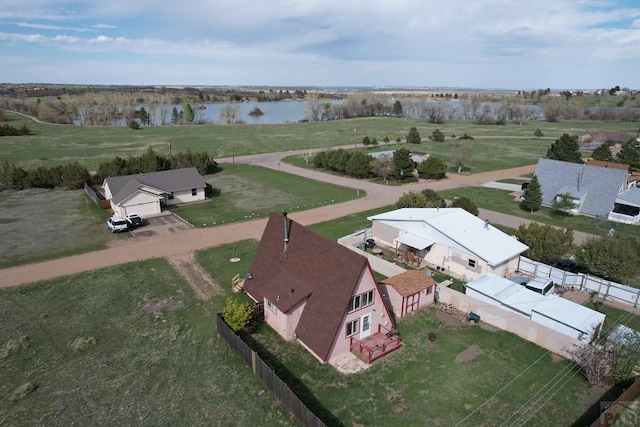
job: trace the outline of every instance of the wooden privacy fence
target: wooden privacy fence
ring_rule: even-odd
[[[228,326],[220,314],[218,314],[216,320],[217,332],[235,353],[249,366],[262,383],[291,414],[304,426],[317,427],[324,427],[325,423],[307,407],[279,376],[270,368],[268,364],[261,359],[259,355]]]
[[[626,423],[622,425],[639,425],[640,419],[640,401],[636,400],[640,394],[640,378],[638,378],[631,386],[620,395],[620,397],[604,411],[591,427],[602,427],[615,425],[617,420]]]
[[[104,199],[101,194],[97,192],[86,182],[84,182],[84,190],[87,195],[94,201],[94,203],[102,209],[105,210],[110,208],[110,204],[109,201]]]

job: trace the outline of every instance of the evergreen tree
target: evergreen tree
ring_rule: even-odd
[[[627,143],[623,146],[621,150],[616,157],[616,161],[620,163],[628,164],[634,169],[640,169],[640,148],[639,150],[636,143],[633,139]]]
[[[397,178],[401,180],[406,177],[411,175],[415,167],[415,163],[412,159],[411,153],[408,149],[403,147],[395,150],[393,154],[394,174]]]
[[[542,202],[542,193],[540,184],[538,179],[536,175],[533,175],[529,185],[524,191],[520,205],[521,209],[531,212],[534,212],[540,209]]]
[[[416,127],[411,127],[408,134],[406,138],[407,143],[412,143],[417,144],[421,143],[421,138],[419,132],[418,132]]]
[[[399,209],[404,208],[424,208],[426,204],[426,199],[424,194],[420,192],[408,191],[401,196],[396,203],[396,207]]]
[[[553,209],[563,212],[566,216],[571,210],[576,208],[576,203],[569,193],[565,193],[560,195],[553,201],[552,206]]]
[[[402,117],[403,113],[403,108],[401,102],[398,100],[397,99],[393,105],[393,114],[397,117]]]
[[[423,207],[430,208],[446,208],[446,201],[442,195],[436,191],[431,189],[426,189],[421,191],[425,198],[425,206]]]
[[[195,114],[193,109],[189,103],[185,102],[184,102],[182,106],[182,117],[184,121],[185,122],[192,125],[195,119]]]
[[[543,136],[544,136],[543,132],[538,128],[536,128],[534,132],[534,135],[536,139],[538,139]]]
[[[441,179],[446,178],[447,166],[444,161],[439,158],[435,156],[431,156],[418,164],[417,169],[420,177],[426,179],[434,179],[438,180]]]
[[[435,129],[432,134],[429,138],[430,139],[436,142],[443,142],[445,141],[445,137],[444,133],[439,130],[440,129]]]
[[[577,136],[570,136],[569,134],[565,133],[549,147],[547,154],[547,158],[562,161],[576,163],[584,163],[579,152],[579,145],[577,140]]]
[[[476,204],[470,199],[466,197],[459,197],[452,201],[449,207],[456,208],[461,208],[474,215],[478,217],[479,210]]]
[[[606,142],[596,148],[593,152],[591,157],[596,160],[605,161],[609,162],[613,160],[613,155],[609,146]]]
[[[180,120],[180,115],[177,109],[178,108],[174,106],[171,113],[171,123],[175,125],[179,124]]]

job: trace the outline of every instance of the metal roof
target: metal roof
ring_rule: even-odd
[[[434,244],[434,242],[430,240],[422,238],[412,234],[404,234],[393,240],[396,242],[402,243],[413,248],[417,249],[422,250]]]
[[[514,238],[504,233],[490,224],[485,229],[485,221],[460,208],[404,208],[369,217],[367,218],[372,221],[379,221],[422,239],[455,248],[474,255],[484,260],[491,266],[498,265],[526,251],[528,247]]]

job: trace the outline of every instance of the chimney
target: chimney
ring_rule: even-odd
[[[289,238],[289,224],[287,216],[287,212],[283,212],[283,217],[284,229],[283,227],[284,233],[284,248],[283,252],[286,252],[288,246]]]

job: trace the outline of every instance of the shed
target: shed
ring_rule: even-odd
[[[435,288],[436,284],[435,280],[424,271],[420,270],[409,270],[398,275],[385,279],[379,283],[381,293],[383,298],[392,311],[396,318],[402,318],[411,313],[423,307],[433,304],[435,299]]]
[[[531,320],[544,325],[567,335],[585,342],[589,342],[598,336],[605,319],[605,314],[599,312],[554,295],[547,295],[544,300],[533,309]]]

